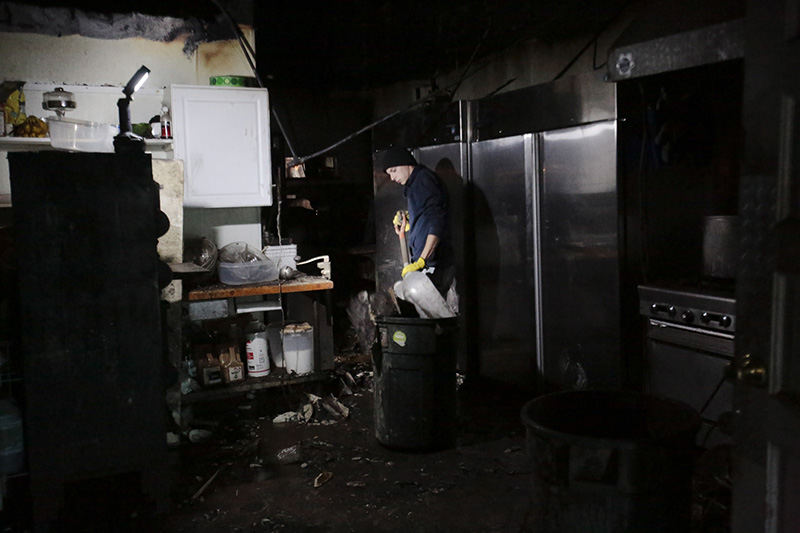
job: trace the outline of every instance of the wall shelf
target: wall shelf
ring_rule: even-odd
[[[0,151],[24,151],[47,150],[53,149],[48,138],[37,138],[15,137],[4,136],[0,138]]]
[[[13,151],[28,151],[51,150],[58,150],[50,144],[50,138],[18,137],[4,136],[0,138],[0,151],[12,152]],[[145,139],[145,152],[161,152],[172,151],[172,139]]]

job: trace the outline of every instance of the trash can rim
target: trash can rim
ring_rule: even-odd
[[[589,390],[567,391],[560,391],[544,394],[530,400],[524,404],[521,410],[521,417],[524,425],[533,430],[539,435],[558,439],[585,447],[602,449],[606,448],[629,449],[629,450],[661,446],[660,440],[647,438],[611,437],[598,437],[562,431],[545,426],[532,418],[529,412],[537,402],[551,401],[553,398],[583,395],[587,394],[612,395],[647,398],[659,402],[670,404],[693,413],[692,421],[689,425],[699,427],[701,419],[694,409],[682,402],[658,396],[630,391],[594,389]]]
[[[458,322],[458,317],[438,318],[399,317],[381,315],[376,317],[375,320],[376,324],[402,325],[429,326],[433,326],[437,324],[441,326],[456,326]]]

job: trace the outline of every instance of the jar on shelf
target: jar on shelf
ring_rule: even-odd
[[[264,325],[260,320],[254,319],[248,323],[245,336],[246,342],[247,374],[252,377],[260,377],[267,376],[270,372],[270,365],[268,353],[267,333]]]

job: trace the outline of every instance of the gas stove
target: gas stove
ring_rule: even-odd
[[[733,291],[726,288],[716,287],[690,287],[663,285],[639,285],[640,315],[656,320],[684,325],[710,331],[724,332],[734,334],[736,325],[736,304]]]
[[[732,287],[661,285],[640,285],[638,289],[640,300],[640,314],[646,317],[646,348],[644,368],[644,383],[646,392],[679,400],[695,408],[702,417],[704,427],[698,435],[697,444],[704,447],[729,442],[729,437],[721,433],[717,426],[719,415],[732,409],[733,387],[725,376],[735,351],[736,305]]]

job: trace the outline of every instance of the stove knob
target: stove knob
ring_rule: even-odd
[[[725,328],[730,327],[732,323],[732,319],[730,317],[726,316],[722,316],[719,321],[720,326],[725,327]]]
[[[692,323],[694,320],[694,315],[692,311],[688,310],[685,310],[681,315],[681,320],[684,322],[688,323]]]
[[[665,312],[671,317],[675,316],[676,310],[674,306],[663,304],[652,304],[650,307],[652,314],[658,314],[662,312]]]
[[[708,312],[703,312],[700,318],[701,320],[704,324],[708,324],[710,320],[710,316]]]

